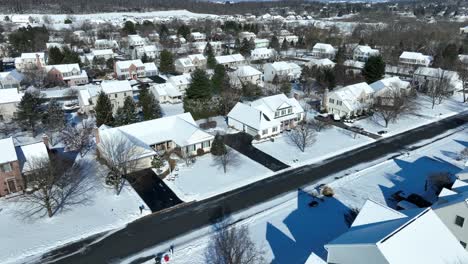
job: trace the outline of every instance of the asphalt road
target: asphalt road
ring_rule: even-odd
[[[322,162],[318,165],[310,165],[278,174],[274,176],[215,197],[176,208],[156,213],[131,223],[124,229],[117,232],[73,255],[56,261],[55,263],[77,264],[86,263],[118,263],[118,260],[139,252],[145,249],[197,229],[210,223],[219,216],[221,211],[236,212],[269,200],[275,197],[298,188],[312,183],[331,174],[345,170],[360,163],[372,161],[391,153],[407,151],[409,146],[421,140],[432,138],[448,130],[461,126],[468,122],[468,112],[395,136],[387,138]],[[62,247],[62,253],[72,252],[73,245]]]

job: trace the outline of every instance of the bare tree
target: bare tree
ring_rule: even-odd
[[[459,159],[463,161],[464,161],[468,160],[468,147],[466,147],[460,152],[459,157]]]
[[[332,125],[328,122],[322,120],[314,119],[310,121],[309,122],[310,126],[318,132],[320,132],[324,129],[330,128]]]
[[[77,151],[80,153],[81,157],[85,155],[92,145],[92,134],[94,127],[94,122],[88,119],[86,119],[79,124],[75,126],[69,125],[65,127],[61,134],[61,138],[65,145],[68,150]]]
[[[431,98],[432,104],[432,110],[436,104],[440,104],[442,103],[444,99],[448,98],[452,94],[451,87],[451,81],[448,75],[446,70],[439,69],[437,73],[437,75],[434,80],[429,83],[427,89],[427,95]]]
[[[110,185],[114,187],[117,195],[119,195],[125,183],[125,176],[130,173],[138,170],[142,165],[143,167],[142,161],[144,157],[148,157],[155,152],[151,150],[146,146],[139,142],[130,140],[127,136],[119,133],[105,134],[107,133],[101,133],[98,145],[98,153],[103,162],[109,168],[109,173],[105,176],[106,180],[106,184]]]
[[[407,95],[396,89],[391,89],[391,90],[384,95],[385,96],[377,97],[373,107],[374,115],[381,118],[384,122],[387,128],[389,123],[394,122],[404,115],[414,113],[418,109],[417,105],[415,101],[411,95]]]
[[[234,225],[231,226],[225,221],[215,225],[216,232],[205,252],[205,260],[207,264],[257,264],[264,263],[265,261],[263,256],[264,252],[256,247],[255,243],[251,240],[248,228],[245,226],[240,226],[238,227]]]
[[[287,133],[287,134],[291,143],[296,146],[304,153],[305,149],[315,143],[315,131],[313,127],[307,122],[301,122],[303,123],[297,125],[293,130]]]
[[[465,64],[461,62],[460,61],[457,65],[457,71],[459,75],[462,84],[463,102],[466,102],[466,87],[468,84],[468,66]]]
[[[225,147],[224,151],[219,155],[214,157],[216,161],[218,165],[218,166],[222,167],[224,171],[225,174],[227,171],[228,166],[233,166],[237,164],[239,160],[239,157],[237,153],[230,148],[229,147]]]
[[[63,159],[56,156],[44,157],[29,160],[27,164],[29,172],[25,178],[28,188],[26,194],[20,197],[18,201],[21,213],[20,214],[26,217],[31,217],[38,214],[42,216],[47,215],[51,217],[61,210],[65,210],[74,205],[86,203],[89,198],[88,193],[93,187],[87,173],[91,164],[83,160],[72,162]]]

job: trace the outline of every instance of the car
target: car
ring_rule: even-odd
[[[387,133],[387,131],[383,130],[379,131],[378,130],[377,134],[382,135]]]

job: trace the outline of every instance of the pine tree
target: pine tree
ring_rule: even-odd
[[[210,99],[212,94],[211,91],[211,84],[206,72],[204,70],[200,69],[196,69],[192,74],[192,79],[191,83],[186,91],[186,98],[189,99]]]
[[[288,50],[289,48],[289,44],[286,39],[284,39],[282,45],[281,46],[281,50]]]
[[[160,55],[160,65],[159,70],[163,73],[173,73],[175,70],[174,61],[173,56],[171,52],[167,50],[163,50]]]
[[[365,77],[367,83],[372,83],[379,80],[384,76],[385,72],[385,63],[382,58],[381,56],[371,56],[366,62],[362,71],[363,76]]]
[[[26,127],[30,128],[35,137],[35,129],[37,124],[43,117],[43,111],[41,106],[44,101],[39,91],[27,91],[23,96],[17,107],[17,113],[16,120]]]
[[[281,92],[288,96],[290,94],[291,90],[291,83],[287,82],[289,81],[286,81],[282,82],[280,89]]]
[[[141,58],[141,61],[144,63],[146,63],[150,62],[148,55],[145,53],[144,53]]]
[[[112,109],[112,104],[108,96],[102,91],[98,94],[98,96],[95,108],[96,123],[98,127],[104,124],[107,125],[112,125],[114,121]]]
[[[47,112],[44,116],[44,122],[51,145],[54,145],[54,133],[61,131],[65,126],[66,122],[65,118],[65,114],[60,104],[54,99],[52,99],[48,104]]]
[[[61,62],[62,64],[66,64],[81,63],[80,57],[79,57],[78,53],[73,51],[68,48],[64,48],[63,54],[63,58]]]
[[[64,56],[61,51],[60,48],[56,47],[52,47],[49,49],[48,58],[48,64],[51,65],[61,64],[64,57]]]
[[[134,23],[130,21],[126,21],[123,26],[122,30],[125,35],[129,35],[136,34],[136,30],[135,25]]]
[[[186,25],[184,24],[180,26],[177,31],[177,35],[181,36],[186,39],[188,40],[188,38],[190,34],[190,28]]]
[[[242,54],[244,56],[249,56],[250,54],[250,48],[249,41],[245,38],[244,38],[239,49],[240,54]]]
[[[124,105],[117,110],[115,120],[115,124],[119,126],[130,124],[138,122],[138,115],[136,109],[136,105],[132,97],[128,96],[127,96],[124,101]]]
[[[280,50],[280,44],[278,38],[275,36],[273,36],[270,42],[270,48],[275,49],[278,53]]]
[[[224,66],[222,65],[216,65],[211,81],[212,92],[216,94],[219,94],[222,89],[223,84],[226,77],[226,70]]]
[[[213,69],[215,68],[217,63],[215,58],[213,49],[211,44],[208,42],[205,48],[204,53],[204,54],[207,58],[207,67],[211,69]]]
[[[145,86],[140,89],[139,104],[142,109],[143,115],[143,119],[145,120],[149,120],[158,118],[162,117],[162,111],[158,101],[156,99],[146,86]]]
[[[217,133],[213,141],[211,148],[211,152],[213,155],[218,156],[223,155],[226,151],[226,147],[224,143],[223,138],[219,133]]]

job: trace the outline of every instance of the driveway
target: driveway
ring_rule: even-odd
[[[259,163],[273,171],[278,171],[289,167],[289,166],[269,155],[252,146],[253,137],[250,135],[242,132],[234,134],[229,134],[225,135],[225,144],[236,150],[242,154]]]

